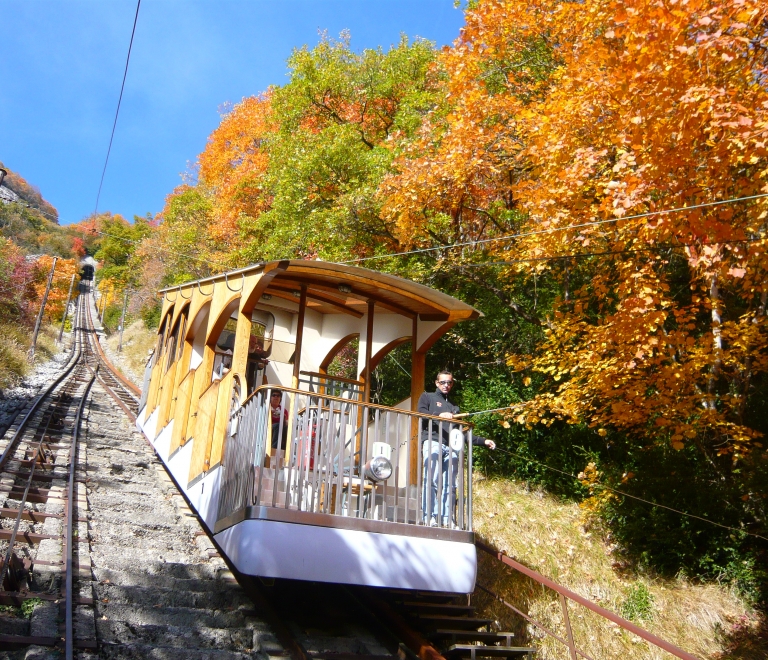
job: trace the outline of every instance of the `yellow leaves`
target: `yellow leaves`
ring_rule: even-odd
[[[515,231],[536,233],[497,253],[520,260],[515,273],[545,274],[560,291],[533,355],[508,356],[507,363],[513,370],[552,376],[516,422],[528,425],[553,418],[586,421],[603,437],[609,428],[682,450],[691,439],[716,437],[726,443],[746,432],[737,420],[742,399],[730,398],[729,387],[738,388],[747,363],[762,374],[760,355],[766,354],[766,333],[751,335],[739,327],[724,335],[716,408],[701,409],[713,369],[708,278],[715,272],[723,283],[723,319],[732,318],[733,310],[753,309],[757,298],[755,257],[729,251],[720,242],[755,235],[765,208],[760,202],[629,219],[631,213],[679,208],[758,192],[760,184],[754,175],[734,176],[749,162],[766,172],[765,128],[768,124],[768,89],[756,84],[748,62],[750,46],[729,36],[728,26],[747,31],[737,37],[755,37],[757,17],[765,15],[764,1],[746,0],[739,7],[727,0],[723,12],[703,14],[698,3],[675,3],[665,9],[632,0],[608,6],[589,0],[578,11],[546,0],[540,3],[482,2],[466,12],[467,26],[458,45],[441,55],[451,97],[444,107],[426,120],[410,157],[398,162],[404,173],[383,191],[384,215],[392,219],[404,244],[423,231],[428,214],[443,214],[463,232],[490,225],[488,218],[468,209],[515,205],[525,217]],[[559,64],[543,74],[547,83],[535,88],[505,69],[506,92],[489,93],[482,75],[500,62],[517,62],[525,44],[545,32]],[[559,228],[624,217],[611,225],[560,233]],[[560,257],[577,252],[596,255],[565,261]],[[522,103],[516,92],[535,93]],[[682,269],[670,263],[682,257]],[[765,251],[749,246],[750,255]]]

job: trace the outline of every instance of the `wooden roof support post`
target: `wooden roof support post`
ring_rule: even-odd
[[[369,299],[368,302],[366,339],[365,365],[363,377],[364,379],[364,397],[363,401],[367,403],[370,402],[371,378],[371,366],[372,352],[374,315],[375,301]]]
[[[297,327],[295,348],[292,383],[291,387],[298,390],[299,384],[300,368],[304,326],[305,315],[307,300],[307,288],[306,284],[301,284],[301,291]]]
[[[304,325],[305,315],[307,300],[307,288],[306,284],[301,284],[300,294],[299,311],[298,315],[292,381],[291,386],[294,389],[299,389],[299,384]],[[296,393],[290,393],[288,402],[289,416],[289,420],[294,420],[296,413]],[[287,447],[291,448],[294,437],[294,424],[290,422],[288,426],[287,443]]]
[[[417,411],[418,401],[424,389],[425,379],[425,373],[426,351],[420,351],[418,343],[418,317],[414,317],[412,335],[411,394],[411,411]],[[417,483],[420,463],[420,432],[418,419],[413,418],[411,431],[410,454],[410,474],[408,478],[411,483]]]

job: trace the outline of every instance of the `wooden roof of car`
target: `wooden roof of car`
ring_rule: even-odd
[[[431,288],[397,276],[356,266],[320,261],[298,260],[284,260],[257,264],[245,268],[183,284],[181,288],[207,283],[228,282],[231,287],[236,287],[238,279],[261,272],[272,274],[272,279],[264,293],[297,304],[297,295],[303,285],[307,286],[307,307],[321,313],[347,313],[360,317],[366,312],[369,299],[375,301],[378,310],[433,321],[457,321],[478,318],[482,313],[458,299]],[[162,293],[179,289],[179,285],[161,290]]]

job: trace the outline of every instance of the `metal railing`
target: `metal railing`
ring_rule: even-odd
[[[342,377],[314,372],[300,371],[299,385],[300,389],[305,389],[310,392],[317,392],[331,396],[335,396],[348,399],[360,400],[363,389],[363,382]]]
[[[569,600],[584,607],[655,646],[682,660],[699,660],[694,656],[608,610],[597,605],[590,600],[564,587],[480,541],[476,540],[477,548],[487,553],[505,565],[558,594],[566,637],[560,636],[532,618],[491,590],[478,583],[478,588],[484,591],[549,636],[567,646],[571,660],[577,660],[579,655],[587,660],[595,660],[576,645],[571,625],[567,602]]]
[[[280,507],[293,510],[416,525],[430,525],[471,531],[472,495],[472,430],[468,424],[331,395],[294,389],[264,386],[257,389],[242,405],[230,411],[224,457],[218,516],[221,520],[249,506]],[[460,448],[454,436],[454,450],[439,441],[457,428],[464,435]],[[280,392],[280,407],[273,420],[270,403],[271,392]]]

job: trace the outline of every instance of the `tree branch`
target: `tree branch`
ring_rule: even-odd
[[[485,279],[472,272],[465,268],[460,268],[468,278],[481,287],[491,292],[509,308],[526,321],[534,325],[541,327],[548,324],[536,316],[529,313],[520,305],[511,298],[506,292],[490,283]]]

